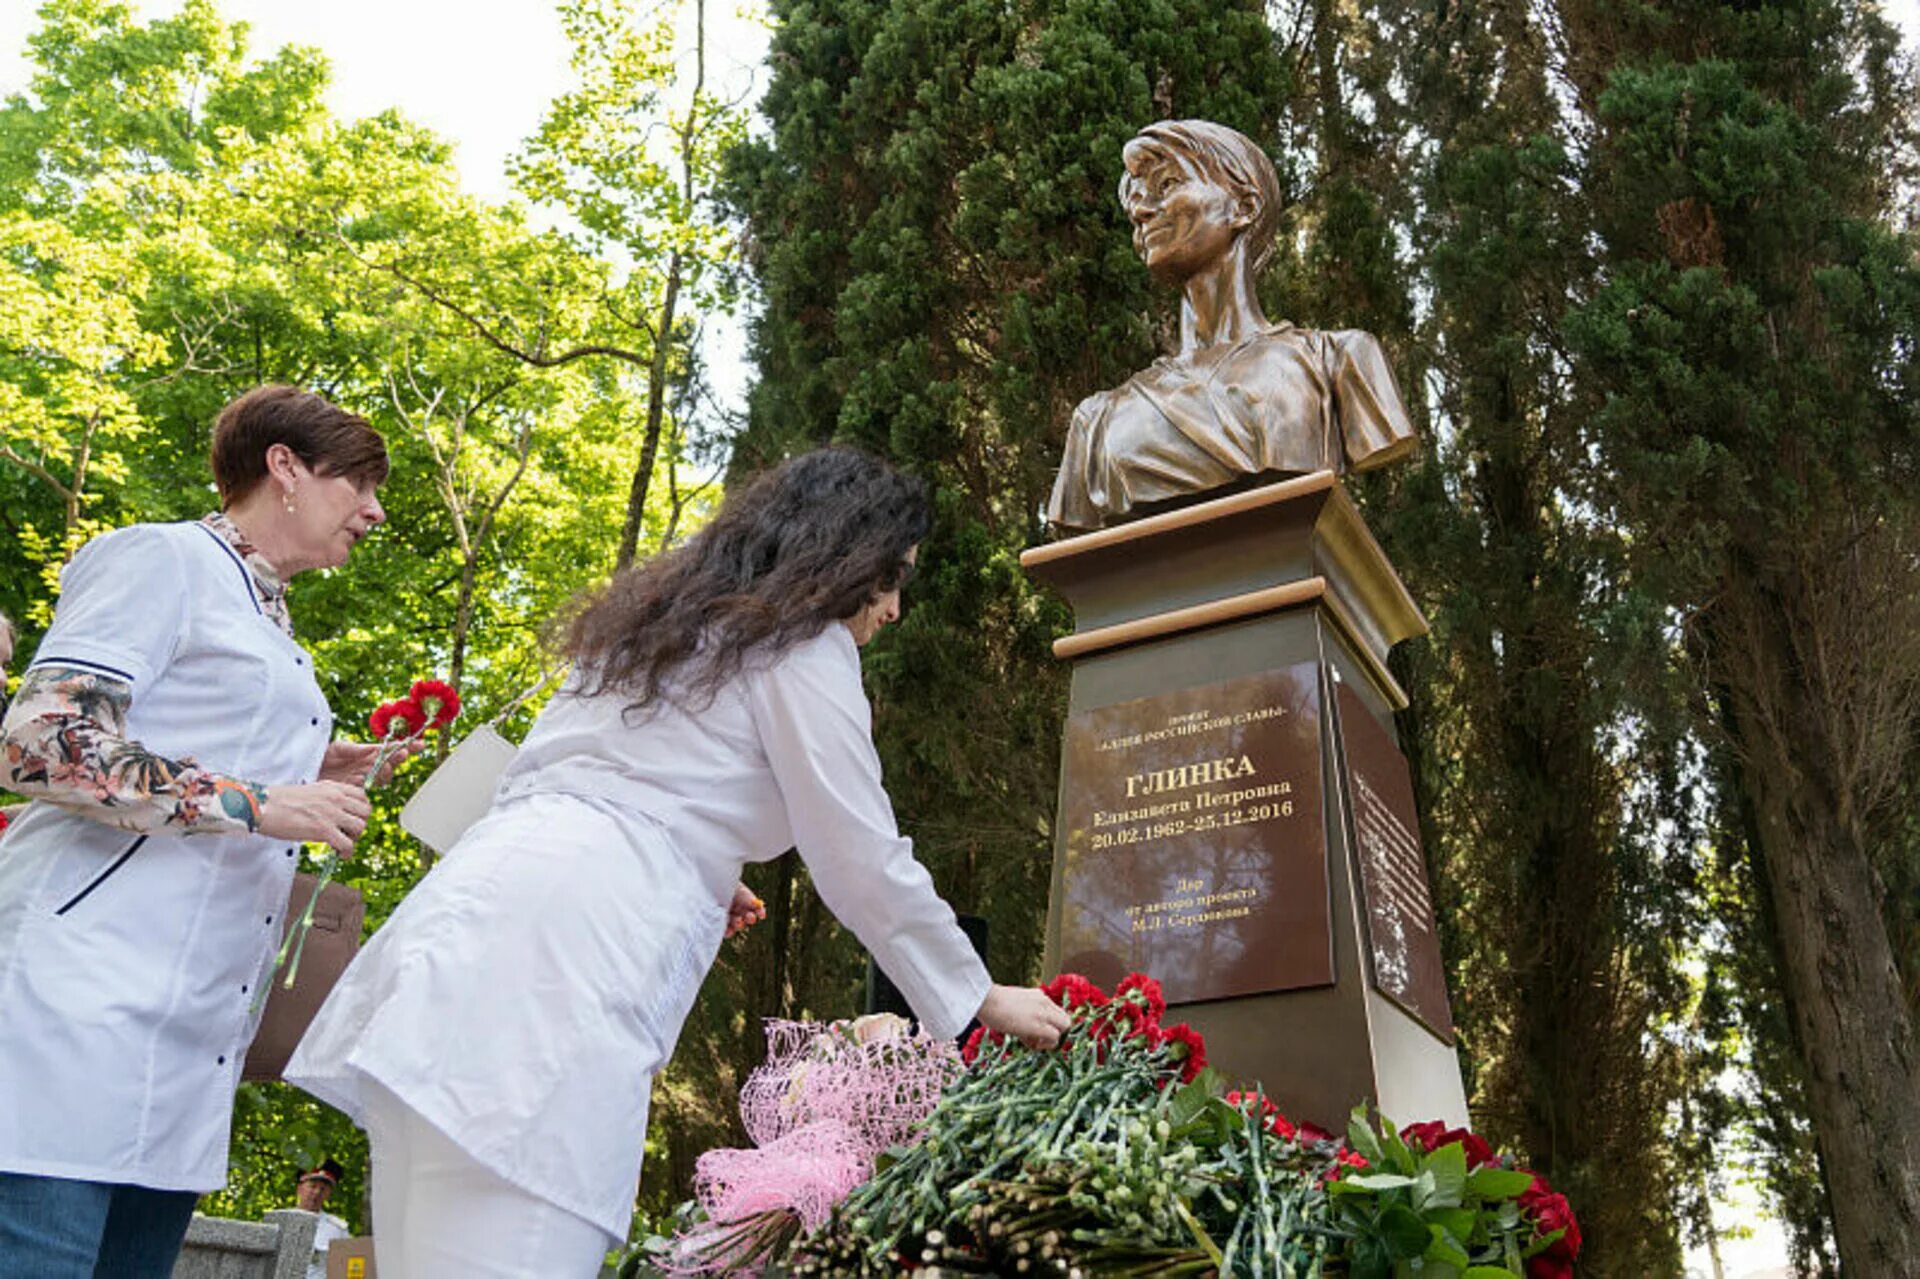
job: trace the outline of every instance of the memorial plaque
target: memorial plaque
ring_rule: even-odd
[[[1327,985],[1334,981],[1330,896],[1322,802],[1320,664],[1305,661],[1273,672],[1090,710],[1068,720],[1064,744],[1062,814],[1065,833],[1060,948],[1061,967],[1108,986],[1132,970],[1158,977],[1169,1002],[1182,1003]]]
[[[1449,1044],[1454,1040],[1443,968],[1408,765],[1393,741],[1352,688],[1338,684],[1336,698],[1342,762],[1351,808],[1352,843],[1359,866],[1374,987]]]

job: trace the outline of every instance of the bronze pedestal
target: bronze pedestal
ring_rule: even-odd
[[[1027,571],[1061,591],[1075,609],[1076,631],[1054,647],[1073,666],[1047,934],[1048,971],[1079,971],[1107,985],[1134,968],[1160,978],[1175,1012],[1205,1034],[1214,1063],[1235,1080],[1259,1083],[1288,1114],[1340,1131],[1351,1106],[1366,1099],[1396,1121],[1467,1119],[1409,781],[1392,735],[1392,712],[1407,700],[1384,662],[1394,642],[1425,632],[1425,622],[1333,475],[1319,472],[1035,548],[1022,557]]]

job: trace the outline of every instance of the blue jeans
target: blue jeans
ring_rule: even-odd
[[[198,1198],[197,1193],[0,1172],[0,1279],[170,1279]]]

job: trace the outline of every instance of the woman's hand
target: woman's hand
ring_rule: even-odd
[[[729,938],[766,918],[765,903],[742,882],[736,887],[730,904],[725,936]]]
[[[363,832],[370,814],[370,801],[361,786],[329,780],[302,785],[270,786],[259,812],[258,832],[278,839],[325,843],[344,856],[352,855],[355,840]]]
[[[319,773],[320,780],[342,783],[357,787],[366,782],[368,772],[382,748],[381,744],[346,741],[333,741],[327,746]],[[396,766],[427,748],[424,738],[415,737],[407,740],[395,749],[371,784],[378,785],[389,782]]]
[[[1070,1015],[1038,988],[1009,986],[996,984],[991,986],[987,996],[976,1015],[978,1020],[989,1029],[1019,1040],[1032,1049],[1051,1049],[1071,1024]]]

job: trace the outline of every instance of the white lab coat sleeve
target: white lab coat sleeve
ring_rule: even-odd
[[[37,649],[31,667],[65,666],[120,680],[136,692],[167,667],[184,631],[185,565],[167,527],[138,524],[96,537],[81,547],[61,574],[61,590],[53,622]]]
[[[796,844],[828,909],[861,940],[909,1002],[926,1031],[939,1038],[958,1035],[984,1002],[990,983],[988,972],[896,825],[871,736],[871,713],[860,683],[858,657],[850,636],[828,634],[789,649],[767,668],[748,675],[750,706],[788,815]]]

